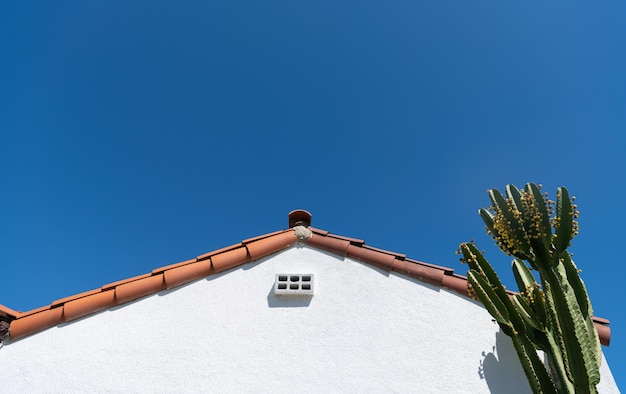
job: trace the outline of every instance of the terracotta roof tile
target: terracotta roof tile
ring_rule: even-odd
[[[288,230],[280,230],[274,232],[246,239],[240,243],[245,244],[260,240],[266,238],[283,233],[288,232]]]
[[[336,254],[342,257],[346,257],[348,248],[350,245],[350,241],[335,238],[327,237],[316,232],[314,232],[311,237],[307,240],[307,244],[313,247],[329,252]]]
[[[610,321],[607,319],[606,319],[599,317],[595,317],[594,315],[593,320],[593,321],[602,324],[610,324]]]
[[[9,308],[1,304],[0,305],[0,315],[12,318],[15,318],[21,315],[21,312],[16,311]]]
[[[408,258],[405,261],[421,265],[427,266],[441,270],[450,275],[454,273],[454,269],[447,267],[432,264]]]
[[[37,308],[24,312],[23,311],[19,317],[23,317],[34,314],[38,313],[45,310],[51,309],[51,305],[48,305],[44,306]]]
[[[209,252],[196,257],[196,260],[200,261],[208,258],[211,256],[223,253],[235,249],[240,248],[244,245],[242,243],[238,243],[233,245]]]
[[[329,233],[328,232],[327,237],[334,238],[347,241],[354,245],[359,246],[365,245],[365,241],[360,239],[352,238]]]
[[[329,234],[329,231],[324,230],[315,228],[313,227],[308,228],[314,233],[317,234],[323,235],[325,236]]]
[[[297,243],[298,240],[294,230],[276,234],[270,237],[264,238],[248,243],[244,242],[251,260],[256,260],[267,256],[289,247]]]
[[[454,274],[451,275],[445,274],[442,279],[442,286],[466,297],[468,293],[468,280],[464,277]]]
[[[107,290],[67,302],[63,306],[63,316],[65,321],[68,322],[116,305],[115,298],[115,290]]]
[[[186,265],[193,263],[194,263],[199,259],[196,258],[192,259],[173,264],[161,267],[155,269],[150,273],[155,274],[161,273],[167,270]]]
[[[94,294],[101,292],[101,288],[97,288],[99,289],[95,289],[88,291],[84,292],[74,295],[66,297],[53,301],[51,305],[53,307],[64,304],[70,301],[85,297]]]
[[[426,265],[409,262],[405,260],[398,260],[396,259],[392,268],[394,271],[399,272],[434,285],[442,286],[443,280],[445,274],[444,270]]]
[[[389,251],[382,249],[377,248],[367,245],[366,246],[364,242],[362,245],[363,248],[382,253],[394,256],[399,259],[404,260],[406,259],[406,255],[404,254]]]
[[[213,264],[214,272],[217,273],[251,261],[247,248],[244,246],[238,248],[232,249],[226,252],[218,254],[211,256],[211,260]]]
[[[365,241],[360,239],[348,237],[343,236],[335,234],[332,234],[328,231],[316,228],[310,227],[310,230],[315,234],[323,235],[328,237],[342,240],[347,241],[353,244],[357,245],[361,245],[365,244]]]
[[[37,313],[13,320],[10,325],[9,336],[12,340],[18,339],[31,334],[53,327],[63,322],[63,307],[59,307],[55,308],[50,308]]]
[[[213,268],[210,258],[199,262],[176,267],[165,271],[164,273],[165,284],[167,288],[175,287],[209,275],[213,273]]]
[[[151,276],[151,273],[141,275],[122,280],[110,283],[102,286],[100,290],[106,290],[114,288],[126,283],[139,280],[140,279]]]
[[[608,325],[598,323],[594,323],[594,325],[598,333],[602,345],[609,346],[610,344],[611,335],[610,328]]]
[[[24,312],[17,312],[0,304],[0,316],[10,321],[9,337],[15,340],[57,325],[65,321],[69,321],[170,288],[184,284],[267,256],[290,247],[297,243],[298,239],[293,228],[274,232],[245,240],[237,244],[201,255],[196,258],[158,268],[149,273],[110,283],[100,288],[57,300],[50,305]],[[345,257],[349,257],[388,271],[394,271],[452,291],[468,298],[466,277],[454,273],[453,269],[406,258],[405,255],[365,245],[363,240],[335,235],[321,229],[311,228],[312,235],[302,242],[311,247]],[[610,341],[609,321],[603,318],[593,317],[602,343],[607,346]]]
[[[354,245],[355,244],[349,244],[347,251],[347,257],[348,257],[367,263],[374,265],[382,269],[389,271],[391,270],[393,266],[396,259],[395,256],[377,251]]]
[[[148,276],[142,279],[131,282],[128,282],[120,285],[115,288],[115,295],[117,304],[122,304],[148,295],[153,294],[165,289],[164,275],[162,273],[151,276]]]

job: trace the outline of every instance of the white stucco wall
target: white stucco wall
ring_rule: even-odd
[[[0,391],[8,393],[39,392],[314,392],[527,393],[529,388],[509,339],[500,332],[488,314],[479,304],[449,292],[400,275],[388,274],[350,259],[342,259],[305,247],[295,247],[281,253],[236,269],[53,328],[7,345],[0,350]],[[317,282],[313,298],[278,298],[271,293],[275,274],[280,272],[313,273]],[[617,392],[609,374],[603,377],[603,392]]]

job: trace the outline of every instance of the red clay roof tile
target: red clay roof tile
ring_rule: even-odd
[[[44,310],[40,312],[16,319],[11,322],[9,332],[9,337],[13,340],[21,338],[29,335],[55,326],[63,322],[63,307],[57,307]]]
[[[24,312],[23,311],[19,317],[23,317],[34,314],[38,313],[45,310],[51,309],[52,306],[51,305],[48,305],[44,306],[37,308]]]
[[[445,274],[443,270],[425,265],[408,262],[405,260],[400,260],[396,259],[392,268],[394,271],[399,272],[423,281],[438,286],[442,286],[443,278]]]
[[[175,287],[209,275],[213,273],[213,269],[211,259],[207,259],[199,262],[176,267],[165,271],[164,274],[165,283],[167,288]]]
[[[247,244],[256,241],[266,238],[271,237],[275,235],[283,233],[288,232],[288,230],[280,230],[274,232],[246,239],[241,242],[243,244]]]
[[[0,305],[0,315],[12,318],[15,318],[21,315],[21,312],[16,311],[1,304]]]
[[[244,245],[242,243],[238,243],[233,245],[209,252],[196,257],[196,260],[200,261],[208,258],[211,256],[223,253],[235,249],[240,248]]]
[[[611,337],[610,328],[608,325],[601,324],[596,322],[594,325],[597,331],[602,345],[609,346]]]
[[[161,273],[156,275],[147,277],[139,280],[122,284],[115,288],[115,295],[117,304],[122,304],[148,295],[153,294],[165,289],[164,275]]]
[[[452,290],[461,295],[467,296],[468,292],[468,287],[467,289],[468,282],[466,278],[458,275],[444,275],[442,279],[442,286],[448,289]]]
[[[126,279],[110,283],[102,286],[100,290],[108,290],[119,286],[120,285],[130,282],[139,280],[140,279],[151,276],[151,275],[152,274],[148,273]]]
[[[393,255],[383,253],[373,250],[351,244],[347,248],[347,257],[348,257],[367,263],[374,265],[382,269],[389,271],[391,270],[396,259]]]
[[[186,265],[196,262],[199,259],[195,258],[193,259],[187,260],[173,264],[161,267],[155,269],[150,273],[155,274],[161,273],[167,270]]]
[[[0,304],[0,314],[11,320],[9,333],[10,339],[15,340],[68,321],[146,296],[205,277],[272,254],[296,244],[298,240],[294,230],[290,229],[275,232],[248,239],[240,243],[201,255],[196,258],[156,269],[149,273],[107,284],[100,288],[57,300],[50,305],[24,312],[16,312]],[[450,290],[467,297],[467,277],[455,274],[453,269],[405,258],[405,255],[371,247],[365,244],[363,240],[335,235],[323,230],[311,228],[312,235],[303,242],[308,246],[344,257],[349,257],[378,267],[388,271],[392,270]],[[608,319],[593,317],[602,343],[607,346],[610,341],[610,330]]]
[[[328,231],[316,228],[310,227],[310,230],[315,234],[317,234],[332,238],[338,239],[350,242],[351,243],[357,245],[361,245],[365,244],[365,241],[360,239],[343,236],[335,234],[332,234]]]
[[[116,305],[115,298],[115,290],[109,290],[100,292],[68,302],[63,305],[63,316],[65,321],[68,322],[82,317],[111,307]]]
[[[229,251],[211,256],[211,260],[213,264],[214,272],[217,273],[251,261],[248,251],[246,247],[243,246],[238,248],[229,250]]]
[[[413,263],[438,269],[443,271],[447,274],[450,275],[454,273],[454,269],[447,267],[432,264],[408,258],[404,259],[408,262]]]
[[[99,289],[95,289],[84,292],[74,295],[66,297],[56,300],[52,302],[51,306],[54,307],[58,305],[62,305],[70,301],[88,296],[97,293],[101,292],[101,288],[97,288]]]
[[[607,319],[599,317],[594,316],[593,319],[594,322],[597,322],[601,324],[610,324],[610,321]]]
[[[389,251],[382,249],[377,248],[367,245],[363,244],[362,246],[363,248],[378,252],[385,254],[391,255],[401,260],[405,260],[407,255],[403,254]]]
[[[311,237],[307,241],[308,245],[322,250],[336,254],[342,257],[346,256],[348,248],[350,245],[350,241],[335,238],[327,237],[318,233],[313,233]]]
[[[352,244],[357,246],[361,246],[365,244],[365,241],[360,239],[353,238],[327,233],[327,237],[335,238],[337,239],[349,241]]]
[[[313,233],[323,235],[325,236],[329,234],[329,231],[324,230],[312,227],[309,228]]]
[[[267,256],[289,247],[297,243],[298,239],[294,231],[282,232],[271,237],[259,239],[249,243],[245,243],[249,255],[252,260],[256,260]]]

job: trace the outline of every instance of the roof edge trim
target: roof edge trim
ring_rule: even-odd
[[[452,268],[435,265],[407,258],[402,254],[367,246],[363,240],[336,235],[324,230],[309,227],[312,235],[307,239],[298,239],[295,228],[286,229],[247,239],[237,244],[210,252],[189,260],[159,268],[147,273],[107,284],[99,288],[56,300],[49,305],[24,312],[17,312],[0,304],[0,314],[10,318],[9,336],[13,341],[68,321],[160,292],[165,289],[180,286],[211,275],[260,259],[289,248],[300,242],[310,247],[337,255],[343,258],[348,257],[390,272],[396,272],[454,292],[459,295],[470,298],[467,291],[467,277],[455,273]],[[595,316],[593,320],[603,345],[608,346],[610,342],[609,320]]]

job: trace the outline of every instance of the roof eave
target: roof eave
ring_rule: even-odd
[[[10,327],[9,335],[12,340],[16,340],[62,323],[67,322],[122,304],[203,278],[273,254],[286,249],[300,242],[310,247],[344,257],[348,257],[390,272],[393,271],[447,289],[465,297],[469,297],[467,290],[468,282],[465,276],[455,274],[453,269],[409,259],[401,254],[371,247],[362,240],[332,234],[327,231],[308,227],[307,237],[298,236],[297,227],[275,232],[244,240],[240,243],[195,257],[196,258],[159,268],[148,273],[131,278],[107,284],[100,288],[57,300],[48,306],[21,313],[0,305],[0,315],[8,316]],[[610,342],[610,329],[608,320],[600,318],[593,318],[602,344],[608,346]]]

